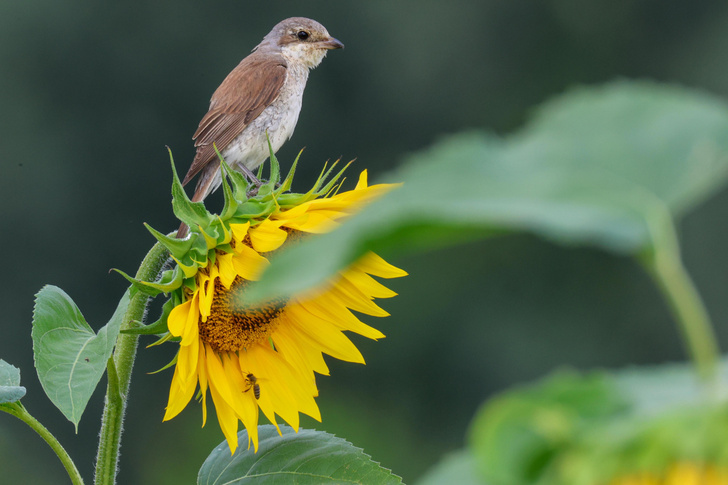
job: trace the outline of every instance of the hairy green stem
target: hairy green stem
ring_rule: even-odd
[[[713,383],[720,354],[712,323],[698,291],[683,264],[680,255],[679,243],[671,217],[666,209],[653,212],[651,228],[654,249],[642,261],[648,272],[655,281],[669,304],[677,322],[687,349],[699,375],[705,382]]]
[[[109,360],[107,367],[108,383],[96,462],[95,485],[113,485],[116,479],[123,422],[131,376],[137,348],[138,335],[120,333],[113,356]],[[138,280],[152,281],[156,278],[168,257],[167,250],[158,242],[149,252],[141,264],[136,276]],[[121,325],[121,330],[130,329],[143,319],[150,297],[138,290],[132,297]]]
[[[40,422],[27,412],[23,405],[19,402],[0,405],[0,410],[4,411],[18,418],[27,424],[42,438],[46,441],[46,442],[59,458],[66,470],[70,478],[73,485],[83,485],[83,480],[74,463],[66,451],[58,441]]]

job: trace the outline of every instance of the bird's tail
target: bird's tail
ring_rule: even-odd
[[[185,223],[181,223],[181,224],[176,234],[176,238],[180,239],[184,239],[187,235],[189,232],[189,228]]]

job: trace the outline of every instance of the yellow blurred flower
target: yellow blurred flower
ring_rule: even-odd
[[[701,465],[696,463],[686,462],[679,462],[669,467],[664,476],[660,476],[650,473],[642,473],[618,478],[612,481],[610,485],[728,485],[728,470],[709,465]]]

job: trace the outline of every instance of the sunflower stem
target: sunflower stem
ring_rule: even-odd
[[[20,402],[15,402],[6,404],[0,405],[0,410],[4,411],[18,418],[29,426],[45,441],[56,454],[65,468],[70,478],[73,485],[83,485],[83,480],[79,472],[71,458],[57,439],[36,419],[29,413]]]
[[[128,396],[132,371],[138,343],[138,335],[120,333],[117,339],[115,350],[107,365],[107,373],[108,381],[96,462],[95,485],[113,485],[116,479],[123,422]],[[142,262],[136,275],[137,280],[154,281],[168,258],[168,251],[158,242],[149,252]],[[135,326],[135,322],[142,321],[151,297],[140,291],[136,291],[131,298],[128,308],[121,325],[121,330],[126,330]]]
[[[646,257],[642,258],[642,262],[668,302],[680,329],[684,341],[698,374],[706,384],[715,385],[716,372],[720,354],[712,323],[700,295],[681,260],[679,243],[673,222],[665,209],[664,213],[652,220],[651,228],[653,240],[653,249]]]
[[[647,268],[670,305],[677,322],[691,358],[700,377],[707,381],[714,379],[719,355],[719,351],[714,332],[710,319],[698,292],[692,280],[679,259],[666,258]]]

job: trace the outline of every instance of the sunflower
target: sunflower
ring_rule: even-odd
[[[612,481],[610,485],[728,485],[728,471],[711,465],[702,465],[690,462],[681,462],[673,464],[667,470],[662,477],[653,473],[645,473],[622,477]]]
[[[267,302],[251,307],[241,303],[246,286],[259,277],[276,251],[311,234],[328,232],[367,202],[391,189],[393,185],[368,185],[366,171],[362,172],[354,190],[338,193],[335,184],[343,170],[324,186],[323,182],[331,170],[320,177],[312,190],[305,194],[287,193],[294,169],[279,187],[276,157],[271,157],[271,181],[259,189],[255,197],[247,198],[245,180],[222,163],[233,187],[224,184],[226,203],[221,215],[203,214],[197,204],[188,201],[175,172],[173,188],[175,214],[192,228],[189,237],[181,242],[149,229],[167,247],[177,264],[155,283],[135,282],[171,295],[161,320],[152,326],[157,330],[162,326],[168,331],[159,341],[178,340],[179,346],[164,421],[172,419],[183,410],[198,390],[203,412],[203,427],[207,418],[207,396],[209,391],[221,429],[233,453],[238,445],[238,421],[247,429],[249,442],[257,452],[259,410],[277,427],[277,416],[298,430],[300,412],[320,421],[322,416],[314,399],[318,394],[314,373],[329,375],[323,353],[344,361],[364,363],[364,358],[344,332],[353,332],[375,340],[384,337],[381,332],[362,322],[352,311],[381,318],[389,314],[373,302],[375,298],[389,298],[396,294],[374,278],[396,278],[407,274],[370,251],[320,288],[287,298]]]

